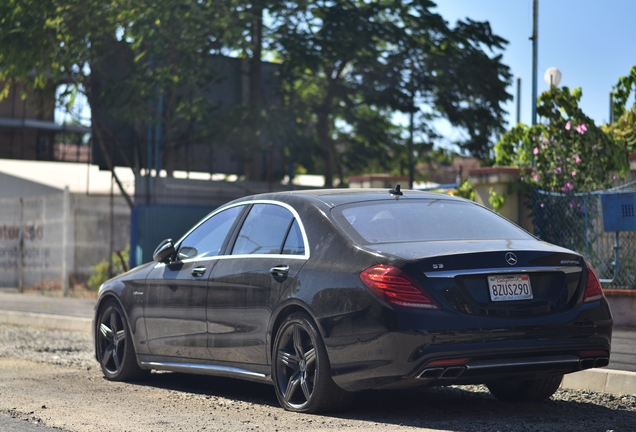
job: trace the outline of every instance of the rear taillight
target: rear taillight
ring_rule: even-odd
[[[435,310],[441,309],[441,307],[416,280],[398,268],[387,265],[376,265],[365,270],[360,274],[360,278],[368,288],[384,301],[389,304],[402,307]]]
[[[593,268],[590,263],[587,263],[588,272],[586,286],[583,298],[583,303],[590,302],[600,300],[604,296],[600,282],[598,276]]]

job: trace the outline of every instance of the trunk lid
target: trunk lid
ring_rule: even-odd
[[[401,257],[413,263],[424,287],[436,293],[459,312],[471,315],[510,316],[531,316],[552,313],[569,309],[579,301],[584,287],[584,260],[580,255],[563,248],[534,240],[491,240],[463,242],[456,241],[442,242],[423,242],[380,244],[371,246],[377,251]],[[518,295],[510,295],[511,299],[495,301],[503,297],[494,296],[489,283],[489,278],[509,281],[511,287],[522,279],[528,284],[533,298],[520,299]],[[491,283],[497,291],[495,279]]]

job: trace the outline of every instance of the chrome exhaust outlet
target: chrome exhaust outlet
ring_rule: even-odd
[[[600,357],[595,360],[594,367],[603,367],[608,365],[609,363],[609,358],[607,357]]]
[[[593,358],[586,358],[580,360],[580,365],[582,370],[587,369],[593,368],[595,365],[595,359]]]
[[[466,367],[464,366],[451,366],[453,367],[448,367],[441,376],[440,378],[456,378],[460,376],[466,369]]]
[[[444,368],[427,368],[429,369],[424,369],[417,377],[417,378],[424,379],[436,379],[440,377],[444,372]]]

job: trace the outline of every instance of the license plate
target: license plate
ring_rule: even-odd
[[[507,275],[505,276],[489,276],[488,281],[490,296],[492,301],[507,301],[532,299],[533,295],[529,275]]]

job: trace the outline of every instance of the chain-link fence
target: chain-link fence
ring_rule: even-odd
[[[602,279],[612,279],[614,275],[616,233],[604,231],[603,217],[601,201],[601,193],[614,192],[627,192],[636,190],[636,181],[605,191],[601,191],[582,194],[561,194],[535,190],[530,195],[529,203],[534,223],[534,234],[541,239],[579,252],[592,264]],[[618,277],[613,282],[603,284],[607,288],[636,288],[636,231],[624,231],[619,233]]]

